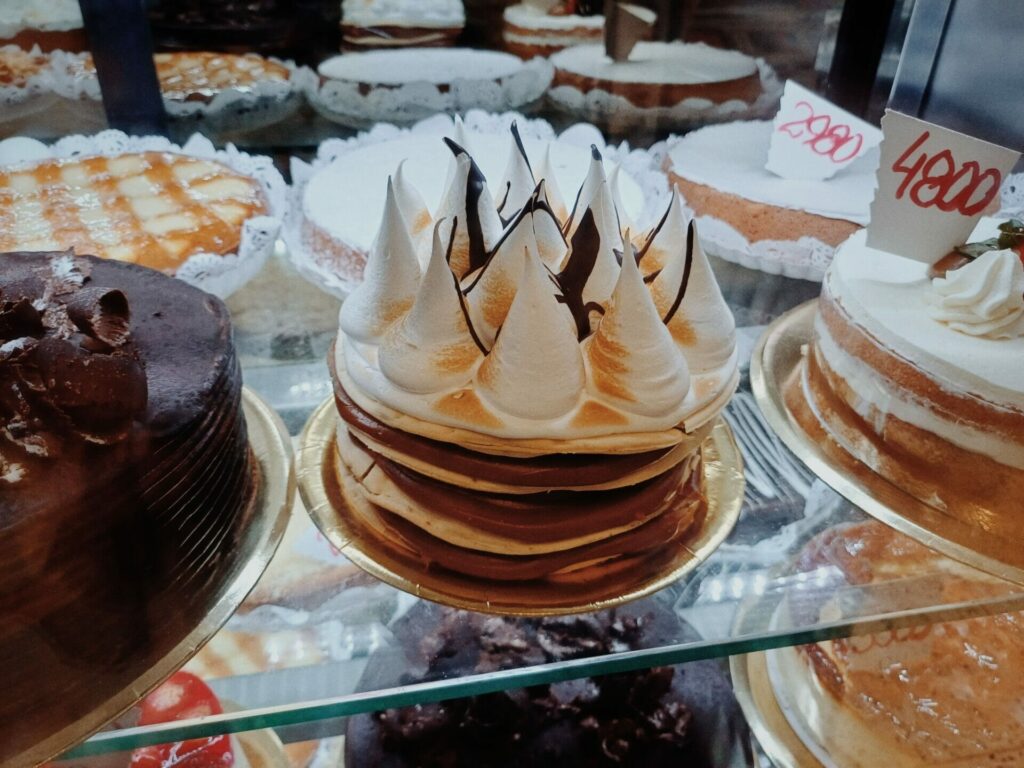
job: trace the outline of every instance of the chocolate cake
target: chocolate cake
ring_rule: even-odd
[[[345,765],[349,768],[465,767],[542,765],[577,766],[728,766],[747,749],[746,728],[727,678],[717,661],[706,660],[688,664],[575,680],[356,716],[347,721]],[[655,600],[643,600],[615,610],[561,618],[521,619],[487,616],[420,602],[392,626],[397,646],[372,656],[358,688],[370,690],[631,650],[696,636],[695,632]]]
[[[248,513],[256,486],[240,402],[241,381],[227,310],[218,299],[161,273],[139,266],[69,253],[9,253],[0,255],[0,563],[0,668],[4,669],[5,695],[0,701],[0,763],[92,711],[167,653],[204,615],[213,591],[232,563],[231,552]]]

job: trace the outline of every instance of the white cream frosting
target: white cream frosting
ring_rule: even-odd
[[[736,51],[716,48],[702,43],[662,42],[641,41],[636,45],[626,62],[616,62],[606,55],[603,44],[580,45],[567,48],[552,55],[550,60],[556,69],[600,80],[623,83],[689,85],[724,82],[754,75],[758,72],[756,59]]]
[[[601,30],[604,26],[604,15],[583,16],[574,14],[565,14],[557,15],[549,13],[526,3],[507,6],[502,14],[505,21],[516,26],[541,30],[562,31],[578,29]]]
[[[345,334],[361,342],[375,343],[412,307],[420,282],[421,274],[414,244],[410,234],[410,225],[403,215],[392,183],[389,178],[384,215],[378,235],[368,257],[363,281],[350,295],[344,303],[339,314],[339,326]]]
[[[342,22],[360,26],[389,25],[417,27],[423,26],[460,27],[465,24],[465,13],[462,0],[342,0]]]
[[[504,52],[456,48],[406,48],[352,53],[330,58],[320,64],[317,70],[322,77],[334,80],[390,86],[398,86],[410,83],[450,84],[455,80],[497,80],[511,76],[521,71],[525,65],[522,59]]]
[[[746,121],[729,123],[701,128],[671,142],[668,154],[672,172],[692,182],[756,202],[864,224],[869,221],[869,207],[874,196],[875,172],[880,158],[877,149],[866,153],[829,179],[820,181],[783,178],[765,169],[772,128],[772,121]]]
[[[930,313],[933,288],[928,276],[928,264],[867,247],[863,230],[856,233],[841,246],[826,276],[826,287],[853,320],[881,343],[928,372],[954,393],[981,396],[991,403],[1024,409],[1024,337],[994,339],[964,334],[937,320]],[[987,218],[981,221],[969,240],[980,241],[997,234],[998,220]],[[933,417],[926,422],[912,422],[934,431]],[[858,392],[867,391],[857,385]],[[885,403],[886,412],[892,409]]]
[[[1,0],[0,5],[0,39],[13,37],[23,31],[32,29],[43,31],[66,31],[84,28],[84,24],[78,0]]]
[[[554,281],[536,253],[527,253],[521,279],[500,335],[477,372],[475,379],[476,391],[499,412],[530,420],[554,420],[573,411],[580,401],[585,385],[584,365],[574,323],[565,306],[557,302]]]
[[[381,373],[398,387],[410,393],[427,394],[467,384],[481,355],[467,323],[459,289],[446,257],[447,245],[440,237],[441,221],[435,227],[430,261],[411,309],[380,343],[378,356]]]
[[[606,180],[595,183],[588,211],[610,209],[611,216],[595,217],[593,230],[580,229],[577,250],[562,259],[559,271],[544,263],[538,241],[539,227],[559,226],[539,201],[542,190],[538,188],[489,252],[483,266],[469,274],[449,266],[444,222],[436,226],[429,263],[409,312],[375,340],[370,334],[351,335],[343,322],[337,345],[337,365],[357,401],[375,403],[425,421],[511,439],[569,439],[667,430],[682,424],[693,430],[715,415],[735,384],[737,364],[732,319],[720,317],[724,305],[702,253],[691,257],[690,279],[695,287],[684,296],[679,312],[707,321],[707,331],[679,342],[664,321],[657,300],[645,282],[629,241],[622,264],[609,244],[614,236],[623,242]],[[667,213],[656,238],[664,261],[681,280],[677,262],[685,261],[686,229],[678,199]],[[367,274],[372,285],[365,295],[388,295],[381,288],[388,280],[379,260]],[[575,311],[588,303],[590,325],[578,329]],[[700,345],[720,342],[719,367],[712,366],[713,351]],[[391,221],[402,221],[397,200],[389,205]],[[414,260],[404,255],[405,275]],[[699,369],[691,372],[690,353]],[[371,314],[360,306],[356,316]]]
[[[932,316],[952,329],[967,335],[985,337],[989,339],[1009,339],[1024,336],[1024,266],[1018,253],[1008,249],[987,252],[961,268],[948,272],[945,277],[933,279]]]
[[[366,252],[371,246],[383,213],[387,177],[394,176],[400,203],[404,198],[402,188],[411,187],[429,210],[440,208],[446,190],[452,154],[442,142],[441,134],[412,136],[371,144],[343,154],[311,178],[302,195],[302,215],[326,234],[359,251]],[[564,221],[566,208],[558,190],[577,190],[591,167],[591,154],[588,149],[561,141],[544,141],[525,136],[523,142],[539,179],[544,177],[546,195],[555,213]],[[470,152],[488,180],[501,178],[511,142],[509,137],[465,131],[464,141],[455,140]],[[633,219],[641,215],[644,207],[644,194],[639,184],[626,172],[619,177],[622,202]],[[429,246],[430,228],[425,225],[425,243]],[[401,164],[401,184],[395,173]],[[548,161],[535,162],[549,154]],[[409,215],[403,202],[403,212]]]

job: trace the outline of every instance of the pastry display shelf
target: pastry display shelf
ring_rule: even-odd
[[[757,411],[746,375],[726,414],[746,458],[747,487],[740,519],[727,541],[692,574],[658,593],[654,598],[671,607],[704,638],[670,642],[651,648],[409,684],[394,688],[357,692],[357,683],[370,653],[388,653],[397,665],[408,664],[401,649],[393,646],[388,624],[417,599],[368,578],[349,594],[335,595],[318,608],[281,605],[279,610],[257,611],[233,619],[227,629],[255,639],[301,630],[314,639],[316,655],[265,671],[208,679],[216,694],[239,705],[237,712],[161,725],[102,731],[68,754],[76,758],[128,750],[142,745],[273,727],[286,743],[342,733],[346,715],[705,658],[717,658],[825,639],[1024,608],[1024,589],[1008,583],[983,602],[944,604],[939,599],[942,570],[909,574],[892,582],[838,587],[830,569],[795,574],[791,564],[806,540],[836,524],[862,520],[865,516],[811,475],[772,434]],[[323,361],[336,322],[338,303],[305,282],[281,259],[230,300],[247,383],[280,411],[293,434],[331,389]],[[713,263],[738,322],[741,353],[747,360],[763,324],[815,294],[813,284],[750,272],[736,265]],[[828,621],[801,624],[777,608],[783,601],[808,598],[826,591],[836,609]],[[407,669],[409,680],[416,678],[418,669]]]

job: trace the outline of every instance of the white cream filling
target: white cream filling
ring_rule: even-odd
[[[937,435],[948,442],[962,449],[983,455],[999,463],[1018,469],[1024,469],[1024,443],[1012,443],[1003,438],[978,429],[958,420],[945,418],[941,413],[885,383],[870,367],[846,352],[837,344],[819,314],[815,323],[815,334],[819,351],[827,364],[839,378],[843,379],[858,397],[857,401],[851,404],[860,417],[872,422],[875,430],[882,434],[885,419],[890,416]]]

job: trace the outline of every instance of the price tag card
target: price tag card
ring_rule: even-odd
[[[1021,153],[887,109],[882,121],[883,139],[876,194],[871,206],[867,237],[868,246],[932,264],[966,240],[984,211],[997,199],[1004,176],[1019,159]]]
[[[883,134],[875,127],[817,95],[790,79],[785,85],[779,110],[774,118],[766,169],[784,178],[815,180],[825,180],[881,142]]]

